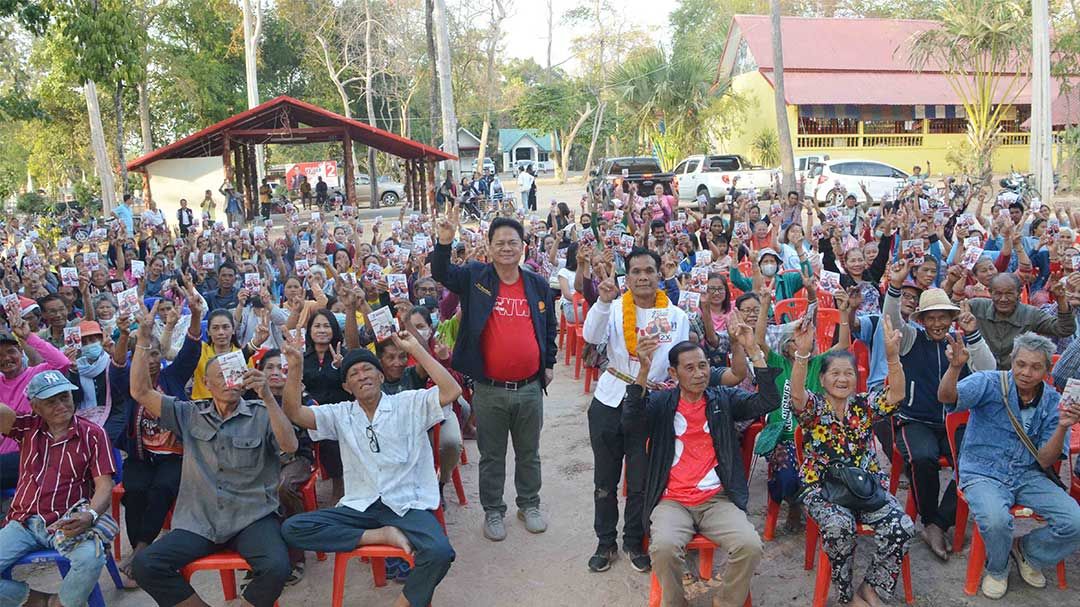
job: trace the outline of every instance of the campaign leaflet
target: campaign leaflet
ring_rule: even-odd
[[[703,267],[709,266],[712,262],[712,252],[709,250],[702,250],[697,252],[695,258],[696,265]]]
[[[81,329],[78,325],[73,327],[65,327],[63,330],[63,336],[65,349],[71,348],[73,349],[77,349],[81,348]]]
[[[131,260],[131,269],[132,277],[136,279],[140,279],[144,277],[146,270],[145,266],[145,262],[140,260]]]
[[[309,275],[309,271],[310,265],[307,259],[301,258],[297,258],[295,261],[295,272],[297,276],[303,278]]]
[[[921,265],[924,261],[923,239],[902,240],[901,247],[901,253],[904,258],[908,260],[909,264],[916,265]]]
[[[1080,404],[1080,378],[1068,378],[1064,389],[1062,393],[1061,401],[1073,404]]]
[[[89,252],[84,255],[84,262],[87,268],[91,273],[100,269],[100,264],[99,257],[98,253],[94,252]]]
[[[363,279],[364,281],[373,283],[383,278],[382,267],[375,263],[369,263],[363,275]]]
[[[141,301],[137,289],[133,287],[122,291],[117,296],[120,316],[131,318],[139,312]]]
[[[61,267],[60,269],[61,281],[64,286],[78,288],[79,282],[78,270],[74,267]]]
[[[748,222],[736,222],[734,229],[734,233],[737,239],[742,242],[746,242],[750,240],[752,233]]]
[[[979,247],[972,247],[968,248],[965,248],[963,258],[961,263],[968,271],[973,271],[975,265],[984,252],[984,249]]]
[[[695,267],[691,269],[690,278],[689,290],[700,294],[706,292],[709,272],[708,268],[702,267]]]
[[[673,339],[673,328],[666,309],[660,310],[654,309],[650,311],[648,323],[641,331],[641,335],[647,337],[656,337],[659,344],[671,343]]]
[[[260,273],[244,273],[244,288],[248,290],[250,293],[254,293],[262,289]]]
[[[409,293],[407,278],[405,274],[395,273],[387,275],[388,291],[392,300],[397,300],[408,299]]]
[[[841,290],[840,279],[840,273],[822,269],[819,282],[819,288],[829,294],[834,294]]]
[[[392,334],[398,331],[398,324],[389,306],[385,306],[372,311],[368,317],[375,335],[376,341],[380,342],[391,338]]]
[[[240,350],[236,350],[217,357],[225,382],[226,388],[239,388],[243,386],[243,380],[244,376],[248,370],[243,354]]]
[[[701,294],[692,291],[688,291],[680,294],[679,307],[688,313],[694,313],[699,311]]]

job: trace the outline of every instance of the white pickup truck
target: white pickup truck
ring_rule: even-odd
[[[760,194],[773,187],[775,170],[752,165],[740,155],[695,155],[687,158],[676,166],[674,173],[680,200],[694,200],[705,195],[709,212],[715,211],[715,205],[724,200],[733,184],[740,191],[754,190]]]

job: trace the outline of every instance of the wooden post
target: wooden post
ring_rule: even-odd
[[[234,188],[236,188],[236,184],[234,180],[234,173],[231,156],[231,138],[227,130],[223,135],[223,145],[222,156],[225,179],[226,182],[232,184]]]
[[[413,164],[411,160],[408,159],[404,160],[405,178],[405,189],[406,197],[409,203],[413,203],[415,199],[414,184]],[[401,204],[405,204],[404,200]]]
[[[438,215],[438,208],[435,204],[435,161],[432,159],[425,159],[425,171],[426,175],[425,184],[426,190],[424,198],[430,208]],[[447,202],[452,204],[452,201]]]
[[[152,195],[149,176],[145,165],[140,171],[142,182],[142,190],[144,201],[144,205],[148,205],[148,202],[152,200]]]
[[[342,141],[344,156],[345,190],[346,204],[356,207],[355,192],[355,178],[353,170],[352,140],[348,128],[343,129]]]
[[[254,205],[250,177],[250,172],[252,168],[252,156],[253,152],[250,145],[243,144],[240,146],[241,168],[239,177],[243,184],[244,215],[247,220],[252,220],[252,209]]]
[[[263,157],[259,152],[259,148],[251,142],[248,146],[249,172],[248,170],[250,198],[251,202],[249,208],[249,219],[253,220],[260,215],[259,200],[259,175],[261,168],[258,160]]]
[[[416,169],[418,173],[417,186],[417,192],[418,196],[417,207],[421,213],[425,214],[435,211],[430,208],[427,197],[424,193],[426,191],[428,179],[426,164],[422,157],[415,160]]]

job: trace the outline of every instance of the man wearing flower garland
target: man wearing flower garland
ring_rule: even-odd
[[[617,554],[618,488],[624,457],[627,461],[627,497],[624,512],[623,549],[635,570],[646,573],[651,567],[649,556],[643,549],[644,521],[645,442],[638,437],[624,436],[621,423],[622,405],[627,386],[634,383],[640,367],[635,353],[639,335],[644,334],[657,339],[659,345],[648,375],[650,381],[658,385],[668,379],[666,360],[667,352],[673,345],[689,338],[689,321],[687,315],[658,287],[660,283],[661,258],[655,251],[635,247],[626,257],[626,286],[629,292],[621,297],[614,276],[604,276],[598,287],[599,299],[587,314],[583,331],[585,341],[596,345],[607,344],[608,368],[600,375],[588,415],[590,440],[594,456],[594,528],[599,542],[597,550],[587,563],[591,572],[607,571]],[[733,385],[742,379],[737,370],[717,370],[712,380]],[[745,371],[745,355],[735,354],[733,365]]]

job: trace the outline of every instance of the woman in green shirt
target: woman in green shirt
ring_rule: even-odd
[[[768,248],[758,251],[753,277],[747,277],[742,274],[737,265],[732,265],[730,271],[730,278],[733,286],[744,292],[755,290],[758,283],[778,301],[795,297],[795,293],[804,287],[804,274],[808,276],[812,273],[805,251],[800,248],[797,251],[800,261],[801,272],[792,272],[780,273],[782,262],[781,258],[775,250]]]
[[[770,500],[779,504],[786,500],[789,505],[788,514],[785,525],[789,531],[801,528],[801,505],[797,498],[801,489],[794,442],[795,421],[791,411],[788,382],[792,374],[795,353],[794,332],[796,326],[803,321],[816,323],[816,319],[808,316],[802,320],[784,325],[778,341],[778,351],[770,350],[762,337],[759,345],[765,353],[768,367],[783,369],[775,381],[782,398],[781,406],[767,415],[764,428],[758,436],[755,453],[763,455],[768,462],[768,479],[767,484]],[[849,303],[848,294],[841,290],[834,294],[834,301],[841,313],[838,342],[828,350],[841,350],[850,348],[851,342],[850,326],[847,321]],[[820,395],[822,391],[818,372],[824,356],[824,352],[808,360],[808,372],[806,378],[806,390]],[[759,335],[765,335],[765,315],[759,315],[757,330]],[[767,294],[762,301],[763,307],[770,304],[771,297]]]

